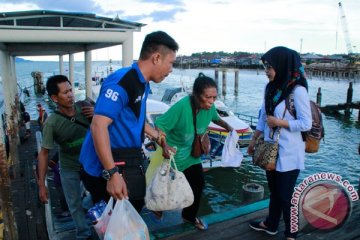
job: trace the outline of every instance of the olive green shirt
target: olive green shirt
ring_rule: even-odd
[[[175,156],[175,161],[179,171],[183,171],[193,165],[201,163],[201,157],[196,158],[192,156],[191,157],[192,145],[194,138],[194,132],[193,115],[189,96],[186,96],[175,104],[164,114],[156,119],[155,124],[157,127],[166,133],[167,144],[173,147],[177,146],[177,152]],[[209,110],[201,109],[196,116],[196,122],[197,134],[202,134],[206,132],[209,124],[211,121],[215,121],[220,119],[217,113],[214,104]]]
[[[43,135],[42,147],[48,149],[54,149],[54,143],[56,143],[60,146],[59,155],[60,164],[60,168],[68,170],[72,170],[76,171],[80,170],[80,165],[79,158],[81,147],[88,129],[78,123],[72,122],[68,119],[56,113],[52,113],[46,120],[42,131]],[[90,126],[89,120],[85,116],[81,114],[81,108],[75,105],[76,110],[75,119],[85,124]]]

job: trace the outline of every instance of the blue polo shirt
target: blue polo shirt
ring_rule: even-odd
[[[146,100],[150,89],[149,84],[145,80],[136,62],[131,67],[119,69],[108,77],[103,83],[94,109],[94,114],[105,116],[113,120],[112,124],[108,126],[111,148],[141,148],[144,135],[144,126],[146,114]],[[94,148],[94,144],[91,132],[89,131],[86,136],[81,150],[80,159],[85,171],[92,176],[101,176],[101,172],[103,168]]]

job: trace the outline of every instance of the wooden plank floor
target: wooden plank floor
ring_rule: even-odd
[[[192,230],[179,234],[164,238],[168,240],[178,239],[195,240],[201,239],[212,240],[234,240],[238,239],[245,240],[243,239],[258,240],[264,239],[271,240],[284,240],[284,225],[282,220],[281,220],[278,234],[274,236],[270,236],[264,232],[258,232],[251,229],[248,225],[250,221],[263,219],[267,216],[268,209],[264,209],[259,211],[258,211],[226,221],[209,225],[209,229],[206,231],[199,231],[192,228]],[[297,239],[300,240],[328,240],[332,239],[341,240],[360,240],[360,228],[358,228],[358,224],[360,224],[360,202],[359,200],[353,203],[354,205],[352,213],[345,225],[336,230],[326,232],[306,227],[299,232]]]
[[[48,238],[45,222],[44,209],[44,205],[39,202],[37,190],[37,183],[34,177],[33,170],[33,165],[36,160],[35,154],[37,150],[35,136],[35,131],[40,130],[33,122],[31,126],[32,133],[30,137],[19,146],[19,162],[18,166],[13,166],[16,173],[12,177],[11,185],[12,193],[13,206],[18,232],[19,239],[36,240],[47,240]],[[24,128],[21,129],[21,134],[24,134]]]
[[[282,220],[279,229],[279,233],[275,236],[270,236],[263,232],[257,232],[249,228],[248,223],[253,220],[262,219],[266,218],[268,202],[263,201],[245,207],[241,209],[236,209],[226,214],[211,215],[204,217],[209,224],[209,229],[206,231],[199,231],[189,224],[176,224],[170,227],[165,227],[171,224],[165,224],[161,228],[153,227],[147,222],[152,235],[152,239],[177,239],[196,240],[201,239],[212,240],[234,240],[238,239],[245,240],[256,240],[260,239],[277,240],[284,239],[284,226]],[[36,149],[36,142],[33,137],[35,134],[35,131],[31,139],[20,146],[20,159],[21,165],[19,173],[14,178],[12,183],[14,203],[14,211],[17,219],[19,235],[19,239],[46,239],[46,229],[43,218],[43,205],[39,203],[37,199],[36,184],[32,175],[32,166]],[[312,229],[308,226],[301,230],[298,236],[297,240],[326,240],[330,239],[341,240],[360,240],[360,228],[356,228],[360,223],[360,201],[353,202],[353,209],[350,217],[344,226],[336,230],[327,232]],[[75,230],[71,218],[59,218],[55,217],[53,224],[56,232],[56,239],[67,240],[75,239]],[[54,204],[52,211],[56,217],[56,209],[58,204]],[[26,210],[30,210],[31,215],[24,218]],[[54,198],[52,186],[50,185],[50,192]],[[177,217],[172,216],[170,221],[172,221]]]

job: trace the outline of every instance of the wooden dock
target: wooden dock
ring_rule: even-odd
[[[257,232],[249,228],[248,223],[253,220],[262,219],[266,218],[267,212],[268,200],[263,200],[258,202],[243,206],[230,211],[203,216],[203,217],[209,224],[209,229],[206,231],[198,231],[192,225],[182,222],[180,216],[180,212],[165,213],[169,218],[156,222],[152,219],[149,220],[149,212],[143,211],[143,216],[150,230],[151,235],[151,239],[183,239],[190,240],[200,239],[213,240],[240,239],[261,240],[259,239],[278,240],[283,239],[284,226],[282,222],[279,227],[279,233],[275,236],[270,236],[263,232]],[[46,212],[43,204],[39,203],[37,195],[37,185],[33,174],[34,156],[36,149],[35,130],[38,130],[36,126],[32,126],[33,133],[31,138],[20,146],[20,164],[18,170],[12,180],[13,206],[16,219],[19,239],[23,240],[48,239],[48,235],[49,227],[46,226],[44,217]],[[352,213],[346,224],[337,230],[325,232],[307,227],[300,231],[297,239],[304,240],[322,240],[326,239],[347,240],[351,240],[360,239],[360,229],[356,227],[360,220],[360,201],[355,201],[353,205]],[[71,217],[61,218],[56,214],[60,204],[56,204],[56,200],[50,177],[50,182],[49,189],[54,204],[47,208],[48,213],[53,217],[52,224],[53,231],[50,239],[59,240],[71,240],[75,239],[75,229]]]
[[[307,65],[305,66],[305,70],[309,78],[316,77],[323,78],[323,79],[327,78],[340,79],[348,79],[358,80],[360,77],[360,67],[355,65],[348,65],[342,66],[344,65],[329,64],[323,63],[325,64],[317,64]]]
[[[34,175],[34,171],[33,167],[36,160],[35,153],[37,152],[35,135],[35,131],[39,130],[38,126],[32,123],[31,127],[32,133],[30,137],[19,146],[19,163],[17,166],[13,166],[14,174],[11,180],[12,205],[16,221],[16,225],[18,235],[18,239],[25,240],[45,240],[49,239],[48,236],[45,221],[45,211],[44,205],[39,202],[37,191],[37,183]],[[13,240],[8,237],[3,238]]]
[[[321,106],[321,101],[322,95],[320,86],[318,89],[316,102],[320,107],[321,111],[325,113],[331,113],[329,114],[335,113],[339,113],[339,111],[344,111],[345,118],[349,118],[351,114],[352,109],[356,109],[359,110],[358,113],[358,121],[360,121],[360,101],[354,102],[352,101],[353,97],[353,83],[351,82],[350,81],[349,86],[347,92],[346,102],[337,104]]]
[[[264,232],[258,232],[251,229],[248,225],[251,220],[263,220],[266,216],[269,209],[265,208],[264,209],[251,213],[243,215],[223,221],[221,221],[221,215],[218,215],[220,221],[210,224],[208,231],[200,231],[193,229],[186,232],[176,234],[176,235],[166,237],[161,239],[173,240],[177,239],[196,240],[200,239],[213,240],[235,240],[237,239],[242,240],[246,239],[253,240],[261,240],[265,239],[270,240],[284,240],[284,224],[282,219],[279,226],[278,234],[274,236],[269,235]],[[359,200],[354,203],[353,212],[343,227],[332,231],[323,231],[314,229],[309,226],[307,226],[299,232],[297,240],[328,240],[332,239],[341,240],[360,240],[360,229],[356,227],[360,220],[360,202]],[[205,219],[209,219],[208,222],[212,222],[218,216],[214,216],[210,219],[206,216]],[[173,228],[167,230],[169,231],[173,230]],[[177,228],[181,228],[181,226]]]
[[[354,109],[360,109],[360,101],[356,101],[358,102],[353,102],[346,104],[348,103],[341,103],[333,105],[328,105],[321,107],[321,110],[324,112],[339,111],[349,109],[347,108]]]

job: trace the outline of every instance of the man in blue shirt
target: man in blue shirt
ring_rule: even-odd
[[[107,200],[111,196],[116,199],[129,198],[134,207],[140,212],[144,204],[145,188],[144,163],[141,148],[145,131],[150,137],[161,141],[160,133],[145,124],[146,106],[146,100],[150,89],[149,82],[160,83],[171,71],[176,58],[176,53],[178,46],[174,39],[164,32],[158,31],[147,35],[143,43],[138,62],[129,67],[120,69],[109,76],[103,83],[96,103],[90,132],[86,136],[80,156],[80,161],[84,166],[83,179],[85,186],[90,191],[94,204],[102,199]]]

